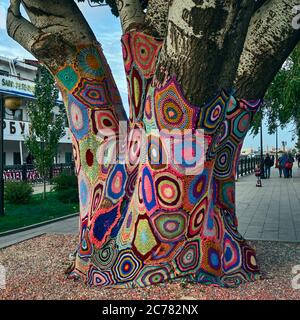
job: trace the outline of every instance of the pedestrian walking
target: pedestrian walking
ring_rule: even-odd
[[[255,175],[257,178],[256,187],[262,187],[261,178],[261,168],[260,164],[257,164],[255,170]]]
[[[288,157],[287,153],[284,153],[281,157],[281,161],[280,161],[284,178],[288,178],[288,166],[287,161],[288,163]]]
[[[267,152],[266,157],[264,161],[265,173],[265,178],[269,179],[270,177],[271,168],[274,163],[271,158],[269,154]]]
[[[284,167],[285,166],[284,159],[283,155],[281,155],[278,159],[277,163],[277,167],[279,171],[279,175],[281,179],[283,173]]]
[[[285,165],[287,170],[287,178],[292,178],[292,172],[293,164],[295,161],[291,153],[288,153],[287,157],[287,161]]]
[[[299,152],[296,156],[296,159],[298,163],[298,168],[300,168],[300,154]]]

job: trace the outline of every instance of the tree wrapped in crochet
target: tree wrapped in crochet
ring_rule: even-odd
[[[62,93],[70,125],[80,200],[80,233],[75,261],[69,271],[69,278],[82,278],[88,285],[129,287],[150,285],[181,277],[188,277],[190,281],[221,286],[232,286],[259,278],[259,271],[254,250],[239,233],[235,207],[235,179],[237,163],[244,138],[269,84],[299,39],[299,31],[292,27],[294,0],[240,1],[231,0],[195,1],[144,1],[145,11],[138,0],[115,0],[123,29],[122,46],[125,72],[127,78],[130,113],[127,119],[118,90],[99,43],[74,1],[57,1],[27,0],[21,1],[30,20],[23,18],[20,11],[20,1],[11,0],[7,23],[9,34],[38,59],[52,72]]]

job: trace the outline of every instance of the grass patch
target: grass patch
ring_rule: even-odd
[[[42,194],[33,195],[31,200],[29,203],[20,205],[12,204],[5,203],[5,216],[0,216],[0,232],[2,232],[35,224],[41,222],[68,215],[74,213],[79,212],[79,204],[75,203],[64,203],[59,201],[57,192],[48,192],[46,201],[42,199]]]

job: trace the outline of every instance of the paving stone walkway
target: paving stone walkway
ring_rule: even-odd
[[[294,167],[293,178],[289,179],[279,178],[277,169],[272,169],[271,178],[262,181],[263,188],[256,188],[256,179],[254,175],[242,177],[237,181],[236,188],[236,201],[237,213],[239,224],[239,231],[246,239],[253,240],[264,240],[294,242],[300,242],[300,169]],[[78,217],[74,217],[40,227],[10,235],[2,237],[0,237],[0,248],[6,247],[13,244],[44,234],[77,234],[78,230]]]
[[[43,234],[78,234],[78,219],[80,219],[76,216],[74,217],[59,221],[39,227],[20,232],[5,236],[0,237],[0,249],[32,238],[39,236]]]
[[[262,188],[255,187],[256,181],[255,176],[241,177],[236,184],[236,191],[237,215],[239,223],[239,231],[243,234],[246,239],[259,240],[295,241],[300,242],[300,169],[294,166],[293,171],[293,178],[287,179],[283,178],[279,178],[278,170],[273,168],[271,172],[271,178],[262,180]]]

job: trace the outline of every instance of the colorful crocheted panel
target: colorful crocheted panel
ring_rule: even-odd
[[[78,178],[80,201],[80,236],[76,259],[69,277],[82,277],[89,285],[102,286],[118,285],[124,287],[145,286],[184,276],[201,283],[231,286],[256,278],[258,274],[255,252],[238,232],[235,211],[235,182],[236,166],[243,140],[260,102],[237,99],[223,90],[209,103],[198,106],[192,105],[185,97],[175,76],[170,76],[159,86],[153,79],[162,41],[139,32],[130,32],[122,37],[123,58],[128,85],[130,113],[128,122],[122,106],[120,96],[100,47],[97,43],[77,48],[77,52],[72,62],[61,67],[56,73],[56,78],[63,94],[71,130],[76,171]]]

